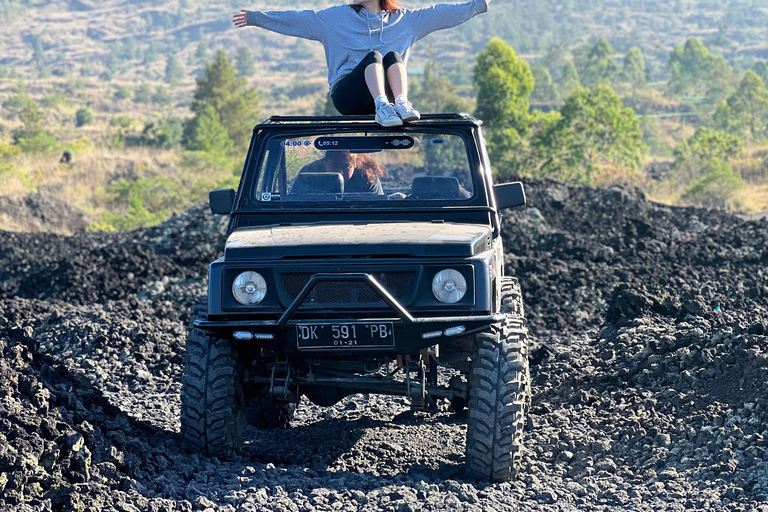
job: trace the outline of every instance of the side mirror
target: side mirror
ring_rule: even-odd
[[[234,207],[235,199],[235,191],[232,189],[222,189],[209,192],[209,200],[211,212],[214,214],[218,214],[229,215]]]
[[[498,209],[501,210],[512,207],[521,206],[526,205],[526,199],[523,184],[519,182],[495,185],[494,186],[494,191]]]

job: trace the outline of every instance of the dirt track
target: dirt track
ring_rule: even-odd
[[[746,221],[723,213],[655,206],[621,189],[598,191],[539,182],[528,184],[529,206],[504,217],[507,271],[520,277],[535,347],[533,357],[534,396],[523,467],[517,482],[490,485],[464,479],[463,445],[467,419],[449,411],[411,416],[404,399],[353,397],[328,410],[304,402],[290,431],[248,431],[245,453],[233,463],[209,460],[179,451],[178,416],[181,367],[189,308],[204,291],[205,268],[223,246],[223,225],[200,208],[179,216],[158,228],[127,235],[0,234],[0,510],[394,510],[768,510],[768,324],[768,220]]]

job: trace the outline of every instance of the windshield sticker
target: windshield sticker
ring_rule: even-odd
[[[263,192],[261,195],[261,201],[265,201],[268,202],[274,200],[280,201],[281,196],[279,193],[275,193]]]

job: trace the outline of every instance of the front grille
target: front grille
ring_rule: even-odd
[[[302,304],[343,305],[378,305],[383,303],[379,295],[366,283],[362,281],[324,281],[317,284]],[[399,300],[405,297],[414,275],[414,271],[390,271],[370,273],[395,299]],[[292,301],[297,297],[314,273],[283,273],[281,276],[283,285],[287,294]]]

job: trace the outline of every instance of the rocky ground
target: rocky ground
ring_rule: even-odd
[[[248,431],[245,452],[233,462],[210,460],[180,451],[178,416],[181,367],[189,310],[203,292],[206,266],[222,250],[224,225],[199,207],[155,228],[126,235],[0,234],[0,510],[232,511],[389,510],[549,510],[768,510],[768,220],[747,220],[717,212],[656,206],[630,191],[576,189],[549,182],[528,183],[529,205],[505,216],[506,267],[522,281],[534,350],[532,354],[533,405],[525,441],[527,449],[518,480],[500,485],[467,480],[463,468],[466,419],[444,407],[437,413],[410,415],[404,398],[352,397],[327,410],[303,403],[290,431]]]

